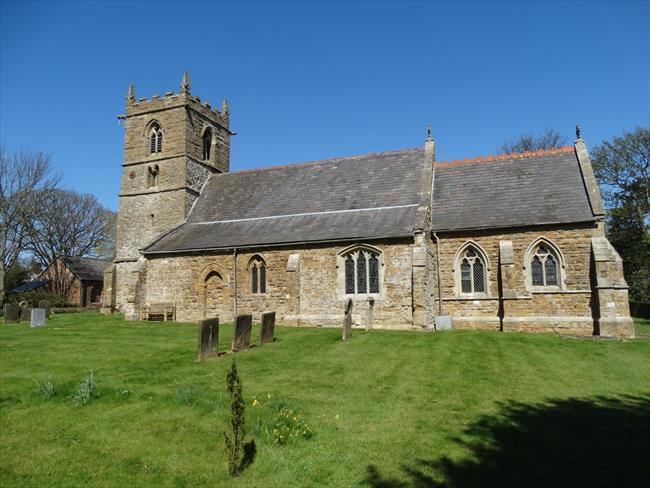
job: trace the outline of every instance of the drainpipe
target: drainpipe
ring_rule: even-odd
[[[237,249],[233,247],[233,281],[232,285],[233,297],[233,324],[236,320],[237,314],[237,254]]]
[[[436,251],[437,249],[436,258],[437,281],[438,297],[438,315],[441,316],[443,315],[442,302],[441,282],[440,265],[440,240],[436,233],[437,232],[433,232],[433,236],[436,242]]]

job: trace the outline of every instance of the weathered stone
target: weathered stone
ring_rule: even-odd
[[[34,328],[37,327],[41,327],[46,325],[46,308],[35,308],[31,310],[31,322],[30,327]]]
[[[353,301],[349,298],[346,304],[344,322],[343,320],[342,340],[345,341],[349,340],[351,338],[352,328],[352,317]]]
[[[31,315],[32,307],[26,302],[21,302],[20,307],[20,321],[23,322],[30,322],[31,320]]]
[[[219,318],[203,319],[199,322],[198,331],[198,360],[201,361],[218,355],[219,322]]]
[[[48,319],[50,318],[51,308],[50,302],[46,300],[41,300],[38,305],[39,307],[45,309],[46,317]]]
[[[20,319],[20,309],[18,304],[13,303],[9,303],[4,305],[4,320],[5,324],[14,323],[19,323]]]
[[[368,298],[368,306],[367,317],[366,330],[372,330],[373,326],[374,316],[374,307],[375,301],[373,297],[369,297],[371,298]]]
[[[250,348],[250,344],[252,327],[252,315],[248,314],[243,315],[237,315],[236,319],[232,345],[231,349],[236,352],[237,351],[244,350]]]
[[[261,344],[268,343],[273,343],[274,339],[275,321],[276,313],[274,312],[263,312],[261,318]]]

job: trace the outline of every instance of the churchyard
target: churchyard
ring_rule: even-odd
[[[217,356],[210,351],[217,333],[215,328],[205,327],[206,360],[197,361],[197,325],[168,322],[123,322],[119,317],[90,313],[52,316],[44,327],[31,328],[27,325],[0,325],[0,487],[158,486],[163,487],[225,486],[259,487],[316,486],[427,487],[456,486],[637,486],[650,477],[646,456],[650,437],[650,340],[619,341],[565,338],[553,335],[458,331],[430,333],[352,330],[350,340],[342,341],[342,329],[276,327],[274,340],[260,346],[261,328],[254,324],[249,349]],[[228,477],[223,435],[230,419],[225,377],[234,357],[237,363],[246,405],[246,441],[255,440],[255,448],[248,451],[248,464],[238,478]],[[221,323],[218,330],[219,353],[231,349],[233,326]],[[648,322],[639,321],[637,333],[650,331]]]

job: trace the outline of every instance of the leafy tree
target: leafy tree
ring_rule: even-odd
[[[549,149],[563,146],[567,144],[567,137],[564,135],[551,129],[547,129],[546,131],[536,136],[531,133],[526,133],[503,144],[498,151],[501,154],[506,154],[528,152],[544,149]]]
[[[36,261],[45,268],[59,256],[88,256],[103,257],[113,249],[115,217],[113,212],[101,206],[94,196],[61,189],[52,189],[44,192],[43,199],[44,203],[34,217],[29,233],[29,241],[25,248],[32,252]],[[67,274],[57,266],[53,267],[52,286],[54,293],[66,295],[72,282]]]
[[[5,288],[5,275],[7,270],[12,268],[25,248],[30,227],[35,215],[44,204],[43,198],[49,190],[56,187],[60,180],[59,176],[53,173],[50,156],[38,151],[22,151],[15,153],[10,153],[0,146],[0,303],[4,302]]]
[[[650,303],[650,237],[648,230],[650,207],[650,129],[638,128],[634,131],[626,133],[609,141],[605,141],[591,152],[595,173],[600,183],[608,212],[606,226],[608,237],[623,259],[625,278],[630,288],[630,298],[635,301]]]
[[[638,127],[635,131],[626,133],[619,137],[615,137],[612,141],[606,141],[592,150],[592,157],[595,174],[602,187],[606,205],[610,208],[629,206],[634,209],[635,216],[629,218],[635,218],[641,231],[647,235],[648,231],[648,217],[650,213],[650,129]]]

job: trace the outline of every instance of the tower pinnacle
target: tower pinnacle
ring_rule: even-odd
[[[190,89],[189,73],[185,70],[182,78],[180,87],[182,93],[189,93]]]

